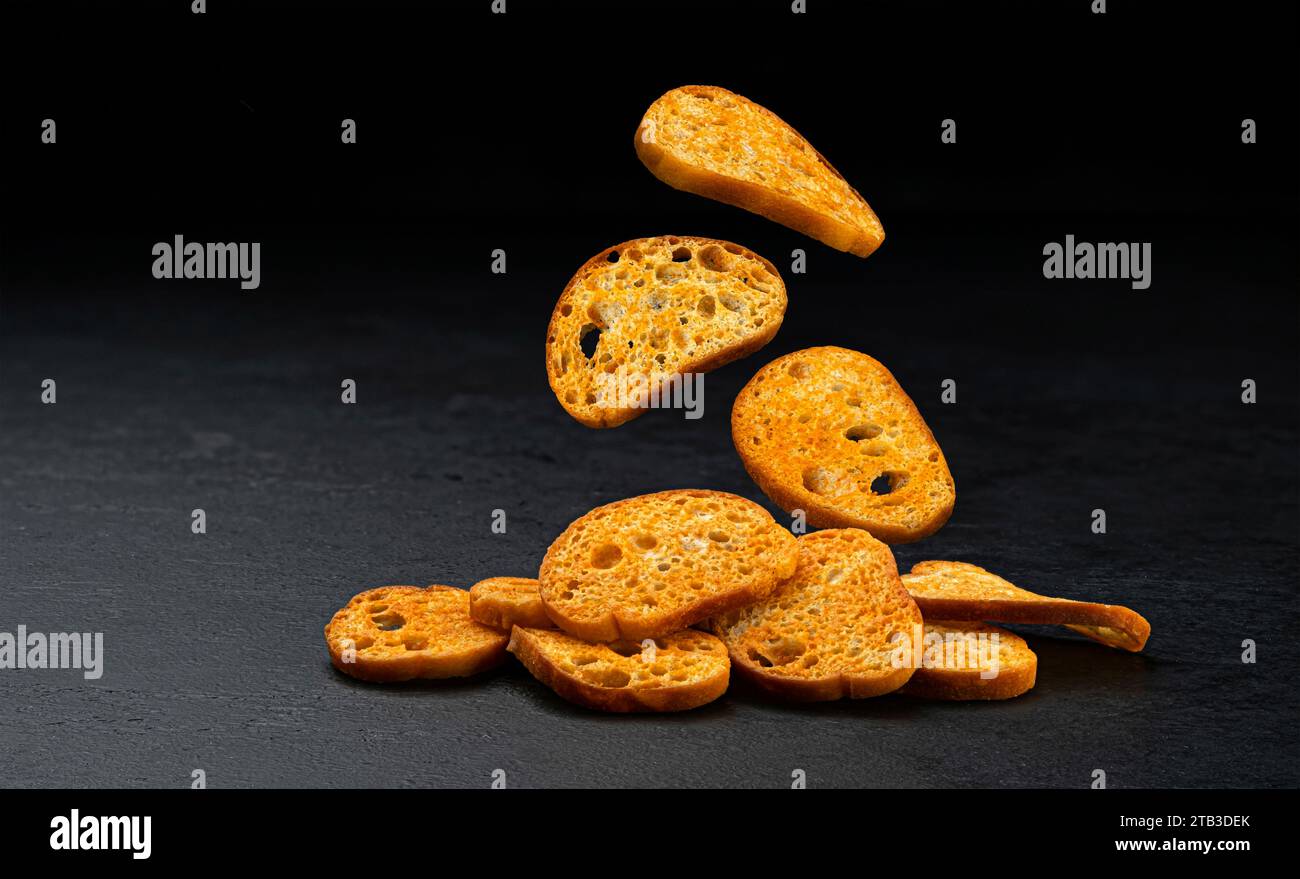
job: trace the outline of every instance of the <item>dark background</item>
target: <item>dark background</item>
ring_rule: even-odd
[[[1084,786],[1103,768],[1112,787],[1298,786],[1295,693],[1300,429],[1295,11],[1270,4],[1184,5],[1176,18],[1139,15],[1126,3],[1094,16],[1087,4],[838,4],[817,0],[799,17],[784,2],[623,4],[509,2],[507,16],[490,16],[486,3],[212,3],[203,17],[184,4],[5,4],[0,50],[6,85],[0,122],[0,631],[104,631],[107,671],[94,683],[71,671],[0,671],[0,785],[187,786],[196,767],[216,786],[486,785],[497,767],[516,785],[784,786],[799,767],[812,785]],[[729,402],[756,368],[782,353],[817,344],[841,344],[879,357],[912,395],[946,451],[959,490],[955,516],[934,538],[895,550],[901,569],[927,557],[974,561],[1038,592],[1132,605],[1154,626],[1144,654],[1121,654],[1054,630],[1021,627],[1040,657],[1038,687],[1012,703],[944,705],[895,697],[813,706],[773,705],[739,682],[716,703],[683,716],[612,718],[569,707],[516,666],[461,683],[372,687],[330,669],[320,630],[333,611],[363,587],[532,574],[552,537],[595,504],[674,486],[726,489],[763,501],[729,444]],[[782,266],[791,299],[785,325],[768,349],[708,376],[703,420],[657,411],[612,432],[591,432],[570,419],[550,394],[542,362],[543,328],[563,284],[587,257],[626,238],[669,233],[730,238]],[[720,84],[768,106],[805,134],[874,205],[889,237],[865,262],[744,212],[666,188],[636,161],[631,137],[646,105],[685,83]],[[153,280],[151,245],[179,233],[193,241],[261,241],[263,283]],[[1041,247],[1072,233],[1082,241],[1151,241],[1154,282],[1043,280]],[[794,247],[808,252],[807,275],[784,272]],[[358,120],[358,145],[338,143],[342,118]],[[358,381],[358,406],[339,404],[341,379]],[[58,405],[39,403],[44,377],[58,380]],[[958,381],[958,405],[939,403],[942,379]],[[941,119],[957,120],[957,145],[939,143]],[[208,534],[191,535],[189,512],[206,509]],[[44,117],[57,119],[58,144],[39,143]],[[492,509],[508,511],[508,534],[490,533]],[[495,247],[508,251],[508,274],[489,273]],[[1107,510],[1108,534],[1090,533],[1092,509]],[[1259,143],[1240,143],[1244,117],[1257,120]],[[1258,404],[1240,403],[1242,379],[1258,382]],[[1259,663],[1239,662],[1245,638],[1258,642]]]

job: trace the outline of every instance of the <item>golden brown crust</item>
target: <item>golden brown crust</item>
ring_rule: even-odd
[[[534,628],[551,628],[552,624],[541,601],[538,580],[529,578],[507,577],[493,577],[477,582],[470,590],[470,616],[476,621],[507,633],[516,625]]]
[[[836,249],[864,257],[869,256],[883,242],[885,235],[879,220],[866,201],[820,153],[790,125],[765,107],[719,87],[705,86],[685,86],[668,92],[650,106],[638,127],[634,143],[638,157],[655,176],[674,188],[717,200],[758,214],[816,239]],[[816,158],[828,179],[838,182],[853,202],[847,216],[838,217],[809,198],[785,193],[770,185],[709,169],[698,154],[692,155],[689,145],[677,144],[666,146],[657,123],[655,139],[648,139],[646,134],[649,121],[665,118],[664,113],[684,96],[696,97],[707,96],[711,100],[733,101],[740,112],[753,112],[772,121],[795,139],[783,144],[760,143],[786,157],[803,149]],[[737,119],[734,109],[723,113]]]
[[[589,428],[614,428],[645,413],[646,406],[617,406],[618,400],[603,399],[598,379],[620,373],[632,381],[643,381],[646,391],[663,388],[673,376],[705,373],[752,354],[770,342],[781,326],[787,302],[785,286],[776,267],[764,257],[731,242],[695,236],[658,236],[624,241],[593,256],[571,278],[554,307],[547,329],[546,362],[548,381],[558,401],[572,417]],[[599,331],[600,337],[590,359],[581,349],[585,334]],[[680,261],[672,255],[679,252],[690,257]]]
[[[468,592],[448,586],[433,585],[423,589],[415,586],[389,586],[368,590],[353,597],[345,607],[336,612],[324,632],[332,663],[339,671],[362,680],[382,682],[463,677],[491,668],[504,660],[508,636],[470,620]]]
[[[783,698],[802,701],[868,698],[897,690],[913,676],[914,665],[897,661],[898,637],[911,638],[913,629],[922,626],[921,612],[901,584],[890,549],[867,533],[856,529],[818,531],[799,538],[800,557],[797,572],[766,600],[713,619],[711,628],[726,644],[736,671],[767,691]]]
[[[973,639],[996,636],[998,651],[996,677],[983,676],[994,667],[991,662],[945,665],[951,657],[946,651],[933,656],[938,661],[920,665],[900,693],[929,699],[957,701],[1002,700],[1016,697],[1033,688],[1036,680],[1037,657],[1022,638],[1004,629],[977,622],[926,621],[924,629],[926,637],[932,634],[961,636],[968,652]],[[983,649],[992,650],[991,641]]]
[[[647,649],[635,643],[591,644],[558,631],[515,627],[509,647],[531,674],[566,700],[585,707],[610,712],[670,712],[688,710],[715,700],[728,688],[729,662],[725,648],[712,635],[692,630],[675,633],[657,641],[652,662]]]
[[[576,520],[550,545],[539,572],[540,592],[548,616],[559,628],[586,641],[638,640],[665,636],[709,617],[764,598],[794,571],[799,556],[795,538],[758,505],[737,495],[707,490],[673,490],[626,499],[599,507]]]
[[[785,511],[804,510],[808,524],[826,528],[862,528],[888,544],[911,542],[933,534],[949,520],[955,503],[955,487],[943,452],[912,400],[884,366],[866,354],[832,346],[800,350],[776,359],[759,370],[735,398],[731,421],[733,442],[747,471],[767,496]]]
[[[1023,589],[980,567],[960,562],[924,561],[915,565],[903,581],[927,617],[956,620],[989,620],[1013,623],[1063,625],[1105,645],[1132,652],[1141,652],[1150,636],[1150,624],[1144,617],[1127,607],[1077,601],[1043,596]]]

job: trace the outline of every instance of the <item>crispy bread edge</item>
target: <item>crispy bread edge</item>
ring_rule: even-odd
[[[723,674],[695,684],[678,687],[657,688],[657,692],[640,691],[628,688],[608,688],[587,684],[561,670],[540,650],[530,630],[524,627],[515,627],[507,650],[515,655],[533,676],[567,701],[591,709],[620,713],[643,712],[672,712],[688,710],[708,703],[716,699],[726,691],[729,681],[729,668]]]
[[[644,116],[634,135],[634,145],[638,157],[653,175],[673,188],[716,200],[757,214],[820,241],[832,248],[866,258],[884,242],[884,232],[877,238],[854,226],[843,223],[767,187],[718,174],[677,159],[656,143],[647,143],[641,138]],[[799,131],[762,105],[719,87],[684,86],[682,90],[707,88],[732,94],[794,131]],[[829,171],[845,183],[859,198],[880,224],[879,218],[864,198],[814,146],[814,152]],[[674,89],[657,99],[656,103],[678,88]]]

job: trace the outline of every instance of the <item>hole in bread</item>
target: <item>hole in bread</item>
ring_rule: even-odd
[[[609,569],[618,564],[622,558],[622,551],[618,546],[612,543],[599,544],[591,553],[591,566],[598,569]]]
[[[631,679],[630,675],[626,672],[616,668],[596,668],[588,666],[577,668],[577,674],[587,682],[596,686],[608,688],[619,688],[627,686]]]
[[[612,250],[608,253],[607,258],[608,262],[613,263],[617,263],[620,258],[620,253],[616,250]]]
[[[772,639],[764,644],[761,653],[773,666],[781,666],[786,665],[800,658],[806,652],[806,645],[799,639],[789,636],[785,636],[778,639]]]
[[[936,451],[934,451],[929,454],[928,459],[931,462],[937,462],[939,458],[939,453]]]
[[[708,317],[714,316],[716,310],[715,301],[712,295],[705,295],[697,302],[696,310],[700,313]]]
[[[873,494],[880,495],[887,495],[896,491],[906,484],[908,476],[907,472],[897,471],[886,471],[873,480],[870,487]]]
[[[828,469],[817,467],[804,469],[802,476],[803,485],[808,490],[816,494],[829,494],[833,489],[835,482],[834,476]]]
[[[712,243],[701,250],[699,256],[700,262],[708,269],[719,272],[726,271],[732,262],[724,248]]]
[[[584,654],[574,657],[573,663],[578,666],[588,665],[597,662],[597,656],[590,654]]]
[[[653,550],[658,544],[658,540],[653,535],[645,534],[638,534],[633,538],[633,542],[636,547],[644,551]]]
[[[388,609],[389,605],[384,603],[378,603],[370,605],[369,613],[376,614],[381,613]]]
[[[719,294],[719,299],[725,308],[732,312],[739,313],[745,310],[745,303],[738,297],[733,294],[727,293]]]
[[[710,540],[721,543],[725,543],[730,540],[730,535],[726,532],[719,530],[713,530],[709,532],[708,536]]]
[[[354,639],[353,647],[358,651],[364,650],[374,645],[374,639],[368,636],[362,636]]]
[[[401,614],[390,610],[371,617],[371,621],[381,630],[386,631],[393,631],[401,628],[406,624],[406,620]]]
[[[845,437],[850,440],[855,442],[863,440],[874,439],[882,433],[882,428],[878,425],[870,424],[851,426],[845,433]]]
[[[642,651],[640,643],[632,641],[613,641],[607,646],[614,652],[623,657],[631,657],[640,655]]]
[[[685,268],[678,263],[663,263],[656,267],[655,273],[656,279],[665,284],[674,284],[685,278],[687,272]]]
[[[583,325],[579,332],[579,345],[585,357],[590,360],[594,357],[600,339],[601,331],[594,323],[588,323]]]
[[[788,372],[791,377],[798,379],[803,379],[808,378],[811,374],[811,368],[807,363],[801,362],[797,362],[788,366]]]
[[[565,398],[566,402],[572,404],[576,403],[577,399],[577,395],[576,391],[571,390],[566,393]]]
[[[571,304],[567,303],[561,307],[560,311],[562,316],[567,317],[571,315],[573,309]]]
[[[405,649],[409,651],[417,651],[426,649],[428,639],[424,636],[413,636],[405,638],[403,644]]]
[[[691,260],[693,255],[691,250],[688,248],[683,246],[675,249],[672,254],[672,258],[674,262],[686,262]]]

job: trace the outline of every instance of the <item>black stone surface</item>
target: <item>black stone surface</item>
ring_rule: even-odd
[[[1204,249],[1194,230],[1159,238],[1161,285],[1144,295],[1110,285],[1085,325],[1056,311],[1061,295],[1031,261],[992,272],[982,247],[931,236],[881,252],[859,287],[792,275],[790,317],[770,349],[707,377],[703,420],[657,411],[614,431],[589,432],[565,416],[545,385],[540,336],[553,294],[571,268],[563,258],[514,276],[398,278],[317,304],[208,286],[9,300],[5,307],[0,451],[0,555],[5,629],[103,631],[106,674],[84,682],[76,671],[0,671],[3,730],[0,783],[23,786],[181,786],[201,767],[211,786],[485,786],[503,768],[511,786],[784,786],[802,768],[812,785],[1085,786],[1103,768],[1110,786],[1293,786],[1300,780],[1294,735],[1297,584],[1297,428],[1294,301],[1274,290],[1239,282],[1229,332],[1204,262],[1179,259]],[[381,687],[352,682],[329,667],[320,630],[334,610],[363,587],[392,583],[469,585],[487,575],[531,575],[550,540],[574,517],[610,499],[672,487],[712,486],[761,500],[728,440],[729,401],[755,368],[780,353],[828,341],[875,352],[915,397],[949,456],[959,492],[955,516],[933,539],[896,549],[901,568],[928,557],[971,560],[1042,592],[1132,605],[1153,623],[1148,651],[1129,656],[1055,630],[1021,627],[1041,659],[1037,688],[1003,704],[934,704],[898,697],[812,706],[774,705],[740,683],[714,705],[676,717],[605,717],[568,706],[514,665],[467,682]],[[1287,245],[1266,238],[1235,242],[1222,258],[1264,261]],[[40,379],[58,379],[57,405],[39,403]],[[342,378],[358,380],[358,405],[339,403]],[[957,379],[958,404],[939,404],[939,382]],[[819,261],[866,273],[850,258],[814,250]],[[1258,380],[1259,403],[1240,403],[1241,378]],[[191,534],[191,509],[207,511],[208,534]],[[273,290],[311,290],[309,277],[279,280]],[[494,508],[508,511],[507,534],[490,533]],[[1108,533],[1092,534],[1090,512],[1107,510]],[[1258,643],[1258,664],[1240,662],[1243,639]],[[951,255],[944,265],[911,260],[918,250]]]

